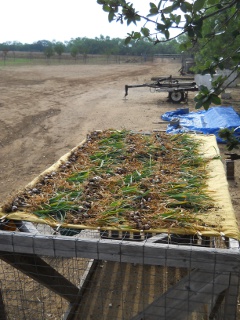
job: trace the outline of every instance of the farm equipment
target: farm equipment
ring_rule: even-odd
[[[154,81],[156,82],[142,84],[138,85],[125,85],[125,98],[128,94],[128,89],[130,88],[145,87],[149,87],[151,92],[168,92],[168,99],[173,103],[180,103],[183,101],[187,101],[189,91],[198,91],[198,88],[195,82],[181,81],[185,79],[183,78],[177,78],[170,76],[168,77],[162,78],[158,78]]]

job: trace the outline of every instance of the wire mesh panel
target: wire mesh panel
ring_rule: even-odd
[[[53,291],[50,287],[46,287],[46,284],[41,284],[39,278],[41,270],[36,261],[35,270],[36,274],[34,274],[31,268],[26,261],[22,260],[21,264],[24,268],[19,267],[19,260],[15,256],[12,265],[3,261],[6,260],[9,262],[9,253],[4,254],[1,254],[0,271],[0,284],[2,297],[6,319],[12,320],[27,319],[60,319],[68,307],[69,301]],[[43,260],[47,262],[45,269],[50,266],[77,287],[84,272],[85,271],[88,260],[83,259],[50,258],[44,257]],[[60,279],[55,274],[55,285],[61,287]],[[53,281],[51,274],[49,276],[49,283]],[[17,269],[25,270],[25,273],[19,270]]]
[[[123,240],[101,239],[101,232],[87,230],[75,236],[43,235],[38,233],[35,228],[36,234],[0,231],[0,241],[2,250],[0,254],[0,283],[1,295],[0,308],[3,319],[63,319],[67,320],[86,319],[120,320],[185,319],[194,320],[207,319],[236,319],[236,310],[239,280],[239,258],[237,253],[233,250],[223,248],[224,241],[212,239],[201,239],[190,236],[182,236],[161,234],[138,241],[132,240]],[[42,250],[45,254],[39,254]]]

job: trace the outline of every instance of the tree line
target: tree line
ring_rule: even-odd
[[[157,46],[153,46],[151,41],[144,39],[127,44],[125,43],[125,39],[105,37],[101,35],[100,37],[95,37],[94,39],[85,37],[81,38],[80,37],[63,42],[57,41],[40,40],[31,44],[18,42],[8,42],[0,43],[0,51],[5,52],[5,54],[10,51],[35,52],[42,52],[49,58],[55,54],[60,56],[64,53],[68,53],[75,57],[80,54],[94,54],[117,55],[143,55],[166,54],[176,54],[180,53],[179,44],[178,40],[174,39],[166,43],[162,43]]]

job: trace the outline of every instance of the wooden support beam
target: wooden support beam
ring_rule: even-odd
[[[222,305],[223,301],[225,297],[226,293],[227,290],[225,290],[221,292],[218,296],[209,316],[209,320],[213,320],[216,319],[217,314]]]
[[[187,276],[180,281],[152,303],[144,310],[130,320],[140,320],[144,319],[153,320],[167,319],[182,320],[188,319],[190,315],[194,312],[210,312],[220,293],[228,288],[229,280],[229,274],[214,274],[204,271],[194,270]],[[235,309],[237,305],[235,304]]]
[[[4,261],[28,276],[56,293],[65,299],[71,302],[74,302],[78,293],[79,289],[63,276],[43,260],[39,257],[35,255],[28,254],[8,253],[0,251],[0,259]]]
[[[29,233],[0,231],[0,250],[7,252],[36,254],[41,256],[60,257],[69,258],[73,257],[112,261],[154,265],[160,265],[170,267],[176,267],[190,269],[197,269],[206,270],[209,272],[231,272],[238,273],[240,270],[240,259],[239,250],[221,249],[194,246],[153,243],[146,241],[138,242],[117,240],[99,239],[88,239],[74,238],[63,236],[56,236],[34,235]]]
[[[21,233],[22,232],[26,232],[34,234],[40,234],[39,230],[37,230],[35,226],[34,227],[33,223],[25,221],[15,221],[16,226],[17,226]]]
[[[95,260],[91,260],[89,263],[87,268],[81,279],[79,290],[78,294],[74,303],[70,303],[69,307],[67,311],[63,317],[63,320],[74,320],[75,318],[76,312],[82,299],[84,293],[87,288],[89,282],[96,268],[99,263],[99,261]]]
[[[147,240],[149,244],[150,243],[152,242],[153,243],[158,241],[162,241],[167,239],[168,241],[168,234],[166,233],[162,233],[157,235],[156,235],[152,237]]]
[[[231,273],[230,275],[230,279],[228,288],[226,292],[225,299],[224,317],[222,318],[225,320],[233,320],[237,319],[237,311],[236,307],[238,302],[239,282],[239,274],[235,274]]]

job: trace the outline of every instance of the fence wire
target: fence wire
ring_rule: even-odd
[[[19,236],[19,242],[14,245],[12,251],[0,251],[0,306],[1,314],[0,319],[14,320],[41,319],[90,320],[95,319],[107,320],[114,319],[118,320],[185,319],[193,320],[208,319],[236,319],[236,310],[239,281],[239,269],[232,273],[226,264],[226,271],[220,271],[218,254],[214,250],[220,248],[226,255],[226,239],[201,239],[190,236],[183,236],[162,234],[142,240],[115,240],[104,238],[100,232],[87,230],[71,237],[63,236],[63,255],[59,255],[57,239],[61,242],[61,235],[50,236],[51,230],[48,226],[32,226],[33,247],[40,235],[52,240],[57,253],[50,256],[29,253],[27,233],[20,233],[30,227],[29,223],[21,223],[18,231],[13,233],[12,237]],[[84,241],[87,247],[89,242],[98,244],[95,254],[91,253],[93,247],[86,248],[85,254],[90,258],[82,257],[76,245],[76,251],[73,255],[65,244],[68,239],[72,242]],[[147,246],[167,246],[164,256],[159,257],[163,263],[149,263],[149,253],[146,249]],[[140,246],[142,254],[142,263],[126,262],[125,250],[132,245]],[[108,241],[116,249],[114,254],[107,250],[105,260],[101,252],[101,244],[108,245]],[[208,250],[214,255],[214,266],[207,256]],[[199,270],[194,261],[196,252],[199,260]],[[175,246],[180,252],[179,256],[173,254]],[[188,258],[186,268],[182,267],[186,258],[186,251]],[[134,254],[129,254],[130,262],[135,260]],[[232,263],[228,261],[229,265],[234,264],[235,255]],[[7,234],[12,233],[5,231],[1,233]],[[173,263],[168,265],[172,259]],[[21,246],[21,242],[26,245]],[[209,262],[209,271],[207,266]]]

